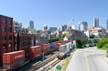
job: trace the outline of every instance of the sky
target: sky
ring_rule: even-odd
[[[48,27],[57,27],[65,24],[69,25],[73,25],[77,28],[78,28],[79,22],[86,21],[87,21],[89,26],[93,26],[93,19],[94,17],[98,17],[99,19],[99,25],[105,27],[106,29],[106,20],[108,20],[108,0],[0,0],[0,13],[1,15],[5,15],[11,17],[13,17],[14,21],[22,22],[24,27],[28,27],[30,19],[31,20],[35,21],[34,22],[35,28],[38,29],[42,29],[43,27],[43,25],[48,25]],[[74,21],[71,20],[74,19]]]

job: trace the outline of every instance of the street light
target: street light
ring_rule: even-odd
[[[44,68],[44,59],[46,59],[44,58],[46,56],[44,55],[44,48],[43,48],[43,53],[42,53],[42,67],[43,68],[42,71],[45,71],[45,68]],[[44,46],[43,46],[44,47]]]

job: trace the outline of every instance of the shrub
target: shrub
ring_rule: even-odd
[[[108,39],[106,38],[102,38],[102,39],[98,41],[96,45],[98,48],[102,48],[104,45],[108,44]]]
[[[86,39],[77,38],[76,41],[76,47],[79,48],[85,48],[86,43],[87,45],[88,40]]]
[[[101,48],[107,50],[108,50],[108,44],[106,44]]]

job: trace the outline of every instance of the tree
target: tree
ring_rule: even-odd
[[[63,39],[66,35],[67,34],[62,34],[60,38],[62,41]]]
[[[76,44],[77,48],[85,48],[85,46],[88,42],[88,40],[86,39],[77,38],[76,40]]]
[[[102,48],[105,44],[108,44],[108,39],[107,38],[103,38],[99,40],[96,45],[98,48]]]
[[[108,44],[106,44],[102,47],[104,50],[108,50]]]
[[[92,34],[92,36],[91,34],[89,38],[94,39],[95,37],[96,36]]]

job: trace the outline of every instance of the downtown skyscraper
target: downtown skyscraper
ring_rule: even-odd
[[[81,31],[86,31],[88,26],[88,23],[84,21],[82,22],[80,22],[79,29]]]
[[[99,27],[99,18],[94,18],[93,23],[94,21],[94,25],[92,26],[96,27]]]

